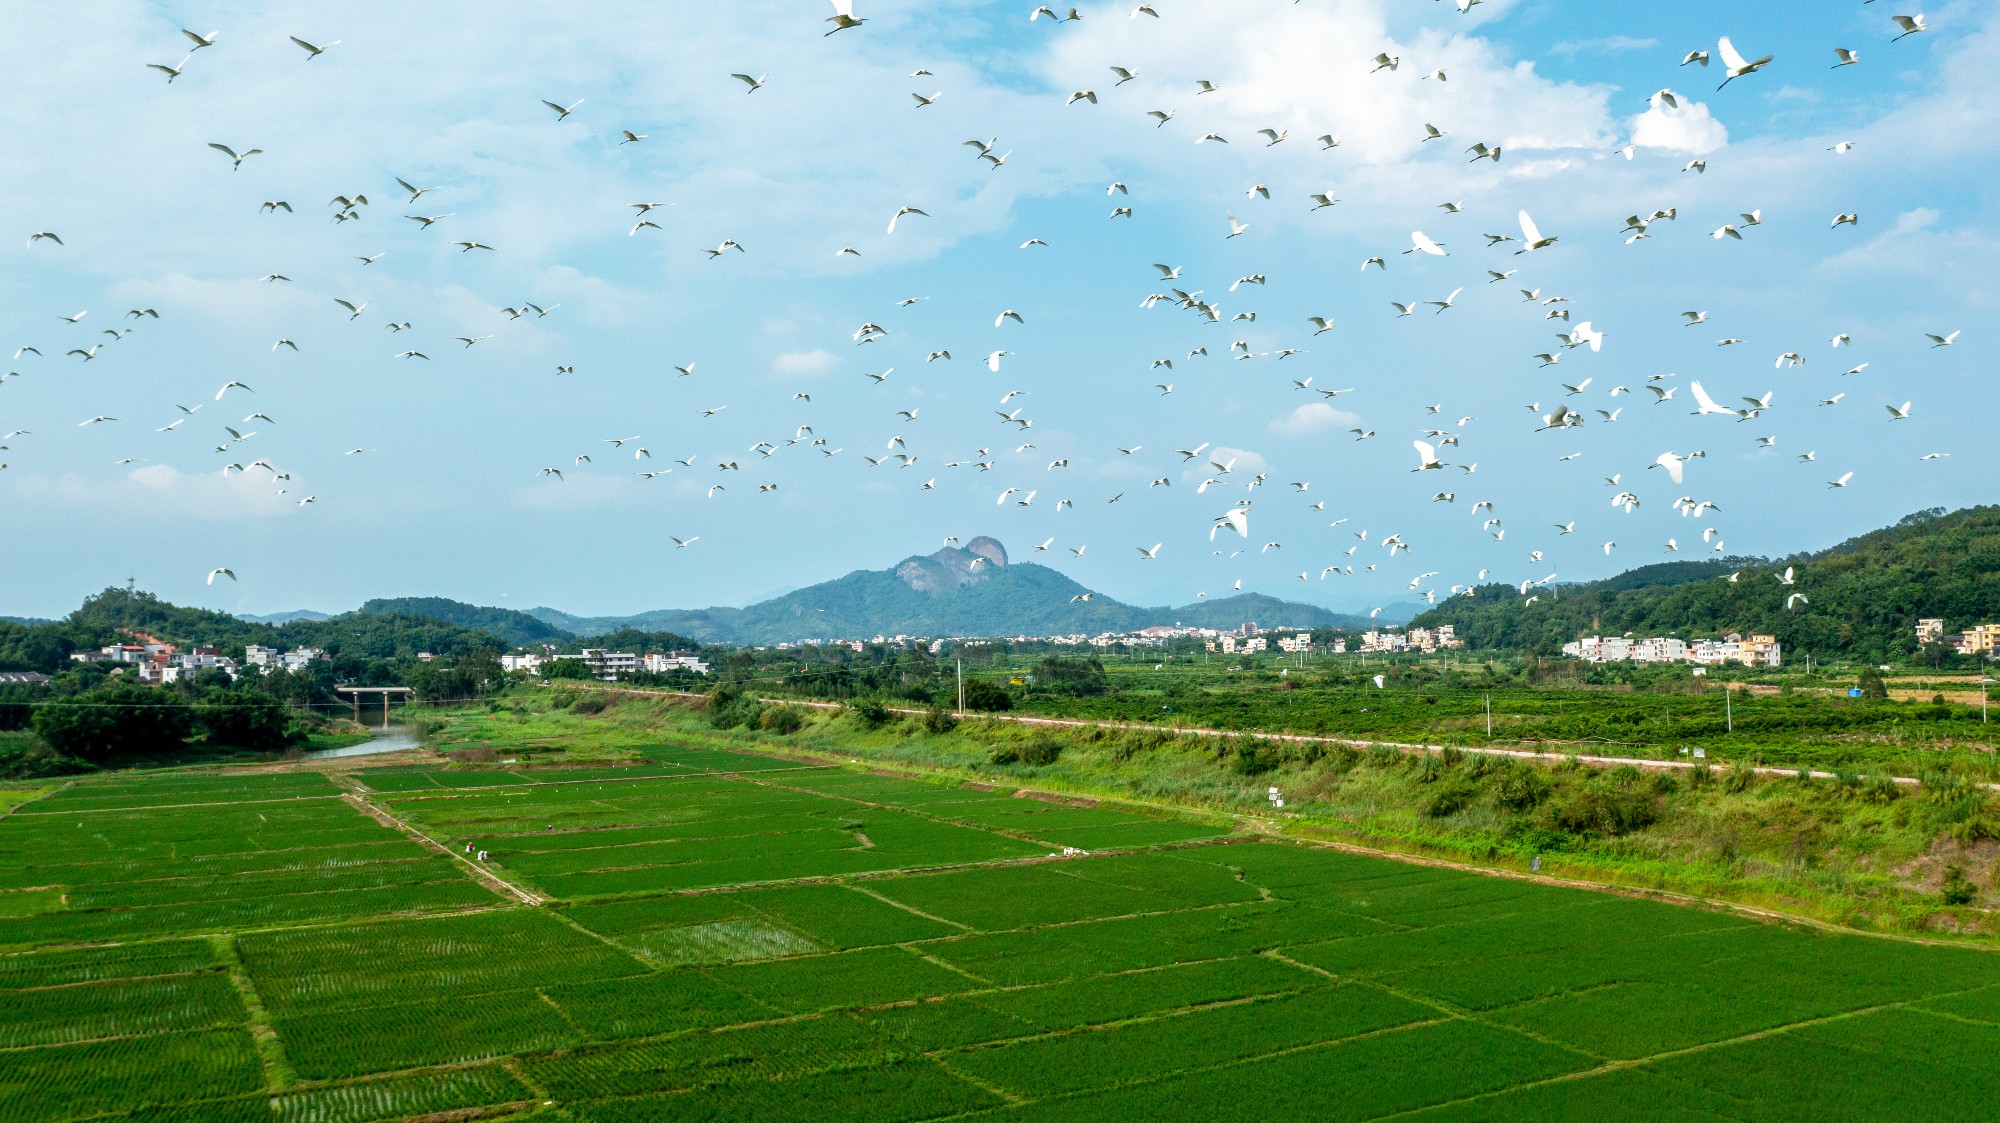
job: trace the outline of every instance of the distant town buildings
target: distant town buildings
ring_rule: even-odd
[[[1947,639],[1944,619],[1939,618],[1925,618],[1918,621],[1915,629],[1918,645],[1946,643],[1960,654],[1991,657],[2000,652],[2000,624],[1980,624],[1964,630],[1956,639]]]
[[[275,667],[294,673],[308,669],[313,662],[327,661],[331,658],[324,650],[314,647],[300,647],[287,652],[281,652],[277,649],[258,645],[248,645],[245,649],[245,665],[258,668],[262,674]]]
[[[1732,633],[1718,639],[1697,640],[1691,643],[1672,637],[1652,637],[1636,640],[1629,637],[1587,637],[1564,645],[1563,654],[1588,662],[1689,663],[1704,666],[1735,664],[1756,667],[1779,667],[1782,662],[1782,649],[1775,637],[1768,635],[1743,636]]]
[[[643,655],[599,649],[585,649],[578,655],[560,655],[546,650],[501,656],[500,660],[503,670],[539,675],[549,662],[559,659],[575,659],[584,663],[598,680],[610,682],[641,672],[661,674],[682,670],[704,675],[709,674],[709,665],[694,655],[651,653]]]
[[[214,646],[199,646],[184,652],[172,644],[150,640],[144,642],[105,646],[95,651],[79,651],[71,654],[71,660],[80,663],[110,663],[121,664],[113,673],[120,673],[129,667],[143,683],[158,685],[176,682],[183,674],[204,670],[220,670],[236,680],[245,668]],[[264,674],[276,666],[294,672],[306,669],[312,662],[329,658],[322,649],[303,647],[282,654],[275,649],[252,645],[246,649],[245,663]]]
[[[1359,651],[1363,653],[1398,653],[1415,651],[1428,654],[1443,650],[1463,649],[1464,641],[1455,636],[1455,628],[1451,625],[1440,625],[1433,629],[1417,627],[1401,632],[1390,630],[1370,630],[1362,634]]]

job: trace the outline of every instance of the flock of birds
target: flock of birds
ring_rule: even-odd
[[[1660,502],[1653,485],[1663,480],[1679,493],[1667,505],[1690,522],[1688,531],[1653,547],[1666,553],[1722,554],[1726,547],[1720,528],[1707,518],[1720,505],[1697,494],[1695,464],[1709,457],[1708,444],[1753,434],[1757,447],[1775,448],[1779,436],[1709,424],[1724,422],[1762,426],[1780,408],[1772,391],[1753,396],[1713,392],[1699,380],[1660,372],[1635,385],[1599,386],[1595,375],[1555,383],[1552,402],[1527,405],[1535,432],[1561,434],[1582,426],[1616,425],[1631,402],[1692,414],[1691,448],[1661,451],[1641,474],[1602,476],[1608,506],[1623,515]],[[714,500],[730,493],[770,494],[779,490],[776,482],[737,483],[761,463],[795,446],[823,461],[863,459],[873,469],[911,470],[909,488],[915,492],[937,491],[940,477],[923,470],[934,460],[915,446],[927,406],[894,411],[891,432],[869,435],[870,450],[851,452],[809,423],[788,426],[790,434],[757,442],[738,454],[654,458],[652,450],[639,435],[614,436],[564,462],[526,466],[521,469],[555,486],[577,471],[617,462],[643,479],[704,473],[706,498]],[[1387,247],[1359,263],[1361,272],[1394,276],[1402,258],[1457,259],[1467,254],[1462,242],[1472,242],[1475,253],[1506,255],[1481,268],[1472,283],[1507,286],[1518,291],[1523,315],[1541,318],[1553,329],[1554,346],[1533,356],[1538,371],[1579,364],[1606,347],[1608,333],[1585,318],[1569,297],[1533,285],[1533,268],[1550,255],[1564,253],[1565,233],[1546,229],[1526,210],[1520,210],[1507,226],[1474,239],[1436,238],[1421,230],[1411,231],[1408,247]],[[1136,443],[1104,452],[1107,459],[1167,465],[1167,471],[1151,476],[1144,490],[1192,486],[1197,494],[1235,492],[1207,525],[1210,551],[1229,559],[1253,549],[1252,529],[1261,505],[1286,501],[1323,513],[1327,506],[1309,479],[1273,479],[1269,471],[1249,470],[1234,456],[1205,442],[1167,450]],[[257,477],[299,508],[314,504],[319,497],[303,488],[292,472],[270,457],[255,455],[253,441],[278,422],[254,405],[256,388],[240,379],[224,379],[211,397],[188,404],[174,403],[171,415],[144,424],[158,434],[178,434],[193,428],[210,433],[207,455],[224,461],[219,472]],[[941,462],[943,470],[1003,474],[994,506],[1013,509],[1052,508],[1057,512],[1084,509],[1067,497],[1043,497],[1069,466],[1069,457],[1033,458],[1036,419],[1023,399],[1030,391],[1006,388],[991,408],[996,431],[1006,436]],[[1437,403],[1426,406],[1405,436],[1415,457],[1408,471],[1436,479],[1429,503],[1463,504],[1483,534],[1504,543],[1509,532],[1495,501],[1478,497],[1469,490],[1479,484],[1478,464],[1463,455],[1477,417]],[[397,176],[394,189],[338,193],[324,204],[336,225],[355,224],[384,211],[468,255],[504,252],[476,229],[478,217],[440,210],[425,199],[434,193],[450,198],[449,185],[422,185]],[[134,306],[109,317],[86,310],[51,317],[48,334],[11,352],[18,369],[7,371],[0,383],[60,362],[91,363],[114,354],[121,342],[174,310]],[[1269,285],[1265,274],[1253,272],[1233,278],[1222,292],[1205,291],[1171,262],[1134,263],[1133,276],[1149,281],[1138,302],[1141,309],[1178,313],[1194,324],[1234,331],[1241,325],[1257,326],[1256,309],[1237,305]],[[1415,545],[1401,532],[1346,526],[1346,541],[1322,567],[1299,570],[1296,580],[1307,581],[1376,571],[1400,560],[1414,568]],[[429,340],[384,353],[398,362],[429,362],[428,348],[457,346],[466,351],[495,336],[491,332],[442,337],[424,335],[398,311],[373,309],[373,301],[334,298],[328,316],[375,323],[393,339]],[[1304,345],[1258,351],[1246,337],[1231,342],[1152,359],[1153,392],[1163,399],[1176,393],[1176,371],[1206,359],[1285,361],[1308,351]],[[1770,55],[1749,59],[1725,36],[1713,48],[1688,51],[1679,66],[1720,76],[1718,93],[1775,65]],[[1206,130],[1191,140],[1194,145],[1310,145],[1330,154],[1342,147],[1339,135],[1329,132],[1310,139],[1292,137],[1289,129],[1269,126],[1247,137]],[[1449,580],[1437,568],[1412,575],[1407,591],[1435,604],[1442,596],[1469,595],[1492,577],[1488,567]],[[183,30],[185,56],[175,63],[146,63],[171,86],[219,44],[221,34]],[[1631,213],[1617,234],[1629,245],[1651,239],[1679,222],[1678,208],[1672,206]],[[1522,551],[1531,572],[1517,582],[1520,595],[1531,604],[1557,577],[1550,546]],[[1458,308],[1465,285],[1435,299],[1383,300],[1396,318],[1445,316]],[[665,201],[638,201],[628,205],[626,237],[664,237]],[[564,96],[541,101],[549,128],[585,128],[588,98]],[[996,137],[965,140],[966,156],[996,174],[1003,174],[1013,153]],[[1766,220],[1759,209],[1739,214],[1708,233],[1718,243],[1752,240]],[[868,18],[855,15],[853,0],[830,0],[835,13],[825,20],[827,38],[843,33],[870,34]],[[245,173],[265,149],[216,141],[208,143],[232,175]],[[1355,65],[1382,81],[1394,81],[1405,65],[1404,58],[1385,52],[1355,58]],[[544,319],[561,311],[562,305],[519,301],[497,310],[504,322]],[[1485,137],[1462,148],[1467,163],[1500,165],[1508,151],[1505,143]],[[1289,379],[1292,391],[1326,404],[1357,389],[1315,385],[1317,375]],[[1112,221],[1133,217],[1133,188],[1115,180],[1104,187]],[[1027,14],[1030,23],[1075,24],[1090,18],[1073,7],[1038,6]],[[866,347],[886,340],[897,331],[870,317],[847,336],[853,347]],[[301,64],[317,63],[341,44],[339,39],[316,41],[291,36]],[[1230,209],[1215,224],[1213,236],[1227,241],[1247,234],[1255,222]],[[887,237],[911,223],[933,221],[923,206],[902,205],[886,217]],[[26,237],[31,252],[63,253],[68,248],[61,231],[41,228]],[[738,83],[746,96],[758,95],[772,79],[771,73],[750,73],[716,74],[718,84]],[[30,439],[55,439],[17,428],[0,437],[0,469],[7,468],[7,453],[31,448]],[[677,429],[683,438],[737,403],[720,401],[694,411]],[[1027,315],[1011,307],[998,309],[992,321],[996,341],[1027,325]],[[712,247],[701,247],[699,258],[715,264],[752,250],[727,237]],[[978,363],[991,375],[1007,374],[1014,352],[999,344],[988,349]],[[1106,91],[1144,80],[1140,69],[1106,61],[1101,72],[1112,81]],[[1894,42],[1929,31],[1923,15],[1894,15]],[[1168,4],[1138,4],[1126,17],[1171,26]],[[1342,328],[1333,315],[1306,317],[1304,343]],[[1065,106],[1098,106],[1109,100],[1088,85],[1061,95]],[[1419,145],[1460,143],[1448,123],[1425,124]],[[1181,115],[1174,107],[1147,110],[1145,117],[1164,139]],[[1341,201],[1333,190],[1298,192],[1312,212],[1338,207]],[[1885,425],[1909,421],[1917,409],[1914,401],[1884,402]],[[1134,544],[1118,547],[1139,563],[1159,559],[1170,538],[1149,546]],[[258,205],[260,215],[297,215],[293,200],[273,197]],[[1661,88],[1648,99],[1648,105],[1678,110],[1686,99],[1670,88]],[[1257,182],[1246,193],[1245,213],[1274,198],[1271,186]],[[78,428],[128,424],[116,409],[80,420]],[[1578,518],[1533,530],[1559,540],[1577,534]],[[934,106],[948,91],[912,92],[910,109],[921,111]],[[1711,321],[1708,310],[1690,309],[1678,315],[1685,328],[1699,328]],[[1458,222],[1468,208],[1464,200],[1441,203],[1442,221]],[[885,321],[929,298],[913,295],[877,314]],[[1857,210],[1831,216],[1830,229],[1853,228],[1863,220]],[[672,378],[699,381],[694,361],[660,372]],[[1860,51],[1836,48],[1834,69],[1860,64]],[[647,143],[649,135],[617,127],[617,146]],[[1818,399],[1818,409],[1840,408],[1850,392],[1845,388]],[[1953,347],[1960,335],[1954,330],[1927,336],[1932,348]],[[1798,351],[1787,351],[1776,359],[1777,370],[1802,365],[1808,360]],[[1346,433],[1357,443],[1376,440],[1377,430],[1358,424]],[[1847,488],[1855,473],[1844,470],[1825,479],[1828,489]],[[925,351],[925,364],[956,361],[948,348]],[[1197,99],[1217,91],[1218,84],[1203,79],[1186,93]],[[1284,543],[1257,535],[1259,555],[1284,550]],[[207,583],[238,577],[230,566],[218,566],[207,574]],[[1126,491],[1084,501],[1099,508],[1126,500]],[[892,368],[866,374],[869,385],[879,387],[895,375]],[[670,536],[675,549],[693,548],[702,535]],[[1435,67],[1419,77],[1423,81],[1451,82],[1447,70]],[[1708,172],[1708,160],[1696,157],[1682,171],[1697,176]],[[1046,240],[1032,237],[1017,247],[1026,253],[1047,250]],[[259,279],[267,285],[289,285],[293,278],[274,271]],[[1607,557],[1622,547],[1614,536],[1593,546]],[[301,349],[290,335],[279,335],[270,350]],[[1838,334],[1828,342],[1836,353],[1852,346],[1849,334]],[[1791,454],[1801,465],[1819,462],[1816,449]],[[1854,147],[1849,141],[1834,145],[1827,159],[1840,159]],[[553,378],[575,375],[574,362],[555,365]],[[373,267],[383,254],[354,254],[363,268]],[[860,257],[862,250],[844,243],[834,257]],[[1841,377],[1862,376],[1869,362],[1854,363]],[[1082,543],[1065,547],[1073,558],[1082,559],[1089,547]],[[1452,0],[1461,15],[1483,0]],[[791,400],[810,406],[813,393],[799,389]],[[1038,554],[1056,549],[1055,537],[1032,547]],[[1806,607],[1804,595],[1792,593],[1787,608]],[[1034,479],[1018,478],[1031,462],[1041,470]],[[1731,337],[1718,341],[1725,348],[1746,345],[1743,339]],[[912,81],[934,77],[926,67],[909,75]],[[375,450],[359,446],[344,453],[359,457]],[[1930,451],[1921,460],[1941,460],[1950,454]],[[1327,526],[1340,529],[1351,520],[1335,517]],[[1778,580],[1789,586],[1794,578],[1789,569]],[[1568,453],[1554,460],[1566,463],[1581,454]],[[1625,146],[1621,155],[1632,160],[1635,149]],[[721,398],[728,386],[717,386],[712,393]],[[1148,451],[1158,460],[1137,460]],[[137,463],[137,455],[119,463]]]

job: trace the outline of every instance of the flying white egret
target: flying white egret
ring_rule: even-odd
[[[340,40],[334,40],[323,45],[316,45],[295,36],[289,36],[290,41],[307,52],[308,61],[312,61],[340,43]]]
[[[1713,414],[1735,416],[1735,410],[1717,403],[1709,396],[1699,381],[1691,381],[1688,386],[1699,408],[1692,414],[1696,416]]]
[[[830,36],[839,31],[857,27],[866,22],[866,18],[856,18],[853,14],[853,0],[831,0],[835,15],[823,21],[835,25],[823,37]]]
[[[232,171],[239,170],[244,160],[253,155],[260,154],[264,151],[259,148],[251,148],[240,153],[227,145],[210,141],[208,147],[222,152],[232,159]]]
[[[1555,237],[1543,235],[1527,212],[1523,208],[1517,216],[1523,236],[1523,248],[1516,251],[1517,255],[1552,246],[1559,240]]]
[[[1717,89],[1721,89],[1737,78],[1756,73],[1772,61],[1774,56],[1766,55],[1753,61],[1745,59],[1734,46],[1729,37],[1724,36],[1719,39],[1718,50],[1725,68],[1726,76]]]

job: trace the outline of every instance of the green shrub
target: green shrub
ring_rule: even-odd
[[[1963,869],[1957,866],[1948,866],[1942,888],[1942,897],[1945,905],[1958,906],[1970,904],[1977,895],[1977,888],[1965,875]]]
[[[964,684],[964,709],[985,712],[1002,712],[1012,710],[1014,700],[1005,688],[991,681],[982,679],[971,679]]]
[[[1556,830],[1575,834],[1590,833],[1606,836],[1618,836],[1648,825],[1657,818],[1657,809],[1652,794],[1630,787],[1601,781],[1572,788],[1542,807],[1541,816],[1544,825]]]
[[[880,701],[873,699],[863,699],[847,704],[846,712],[867,728],[874,729],[890,721],[894,716]]]
[[[1738,761],[1725,773],[1722,782],[1725,791],[1732,794],[1745,792],[1756,784],[1756,772],[1747,762]]]
[[[943,735],[954,731],[958,726],[958,721],[948,706],[942,701],[933,701],[922,716],[922,726],[925,732],[934,735]]]
[[[576,697],[570,706],[571,712],[586,715],[594,715],[602,712],[607,708],[608,702],[604,695],[596,693],[586,693]]]
[[[758,716],[757,727],[761,730],[782,735],[789,735],[797,732],[806,725],[806,715],[801,707],[789,705],[778,705],[763,708]]]
[[[1464,778],[1455,778],[1431,788],[1423,808],[1426,815],[1433,818],[1443,818],[1470,806],[1478,797],[1479,789],[1476,783]]]
[[[1859,786],[1859,795],[1864,801],[1876,804],[1887,804],[1899,798],[1901,789],[1891,776],[1877,774],[1866,777]]]
[[[1236,744],[1230,766],[1233,773],[1244,776],[1260,775],[1277,769],[1283,760],[1278,750],[1261,744],[1253,740],[1243,740]]]
[[[1526,811],[1534,809],[1548,798],[1552,790],[1551,781],[1541,768],[1531,766],[1513,768],[1500,778],[1495,790],[1497,799],[1502,806],[1515,811]]]

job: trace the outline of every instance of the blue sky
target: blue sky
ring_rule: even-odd
[[[14,152],[0,175],[0,358],[0,446],[0,535],[13,545],[1,613],[54,615],[127,576],[171,599],[239,612],[349,608],[368,596],[418,594],[594,614],[739,603],[985,533],[1120,600],[1177,604],[1235,587],[1350,609],[1487,579],[1585,579],[1711,549],[1760,555],[1823,546],[1925,507],[1991,502],[1991,166],[2000,12],[1962,2],[1928,13],[1929,31],[1897,42],[1886,4],[1690,3],[1663,7],[1491,0],[1466,13],[1423,0],[1159,0],[1157,20],[1090,2],[1077,22],[1028,21],[1033,3],[858,1],[866,26],[823,37],[824,2],[746,0],[725,5],[229,4],[43,6],[19,13],[0,64],[29,80],[0,110]],[[1676,65],[1723,34],[1770,66],[1717,91],[1721,68]],[[1755,419],[1690,415],[1693,380],[1726,405],[1773,394]],[[1434,428],[1458,435],[1442,470],[1417,473],[1411,440]],[[1221,322],[1142,299],[1171,285],[1204,294]],[[155,69],[189,54],[180,27],[219,34],[171,84]],[[1249,539],[1209,538],[1215,516],[1251,500]],[[1518,226],[1524,208],[1558,244],[1517,256]],[[1586,321],[1607,334],[1601,351],[1562,348],[1556,335]],[[1626,243],[1624,216],[1671,208],[1644,241]],[[1452,309],[1398,318],[1390,302],[1440,300],[1463,288]],[[1582,427],[1536,432],[1558,402],[1585,412]],[[1700,449],[1681,486],[1648,464]],[[1446,244],[1449,256],[1403,255],[1417,229]],[[235,169],[209,142],[264,149]],[[1473,141],[1502,144],[1502,161],[1467,163]],[[1710,233],[1761,210],[1741,242]],[[1672,509],[1681,496],[1718,505],[1697,520]],[[996,137],[997,169],[961,142]],[[367,194],[351,222],[326,200]],[[310,60],[289,37],[339,44]],[[640,201],[660,228],[630,231]],[[433,189],[413,204],[395,178]]]

